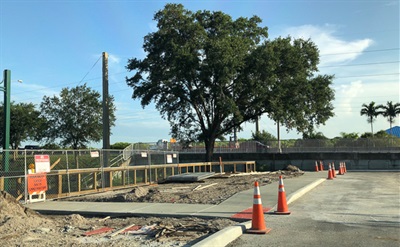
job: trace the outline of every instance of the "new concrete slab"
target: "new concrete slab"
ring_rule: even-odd
[[[194,216],[204,218],[228,218],[237,213],[252,207],[254,190],[251,189],[237,194],[217,205],[197,204],[157,203],[96,202],[49,201],[24,205],[43,214],[74,214],[104,216],[147,216],[170,217],[177,217]],[[289,202],[293,202],[296,198],[306,193],[317,186],[322,182],[326,180],[327,175],[327,171],[321,172],[307,172],[303,175],[299,177],[284,180],[284,186]],[[223,246],[234,240],[242,234],[244,230],[251,227],[251,221],[249,221],[223,230],[196,244],[195,246]],[[275,208],[277,203],[278,195],[278,181],[261,187],[260,188],[262,204],[265,207]],[[221,244],[215,245],[221,242]]]

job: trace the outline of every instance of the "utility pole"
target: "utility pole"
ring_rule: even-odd
[[[110,136],[109,115],[109,106],[108,77],[108,54],[105,52],[103,52],[103,66],[102,70],[103,80],[102,90],[103,92],[103,123],[103,149],[109,149],[110,147]]]
[[[110,148],[110,137],[109,114],[109,108],[108,75],[108,56],[107,52],[103,52],[102,57],[102,62],[103,60],[102,67],[102,76],[103,80],[102,87],[102,96],[103,102],[102,100],[103,112],[102,118],[103,122],[103,167],[107,167],[109,166],[108,161],[109,163],[108,151]],[[109,174],[110,173],[105,173],[105,176],[103,177],[105,184],[106,187],[110,186],[109,181],[110,183]]]

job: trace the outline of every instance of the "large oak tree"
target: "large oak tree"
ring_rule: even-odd
[[[216,139],[240,126],[243,122],[254,121],[265,112],[272,115],[274,120],[285,119],[290,128],[308,129],[310,125],[325,122],[316,111],[322,109],[331,98],[323,99],[324,103],[320,107],[315,105],[314,101],[324,97],[309,89],[316,85],[322,88],[330,86],[332,77],[312,77],[318,62],[318,51],[311,41],[297,40],[286,42],[292,51],[285,56],[277,53],[286,51],[281,43],[268,41],[267,27],[260,27],[261,19],[257,17],[232,19],[229,15],[219,12],[201,11],[191,12],[179,4],[168,4],[154,16],[158,30],[145,36],[143,48],[147,56],[143,59],[133,58],[128,61],[127,69],[136,73],[126,81],[133,89],[133,99],[140,99],[143,107],[154,102],[161,115],[170,122],[172,135],[182,141],[200,140],[205,142],[207,162],[211,160]],[[306,95],[285,101],[290,95],[296,95],[297,91]],[[309,50],[293,57],[296,51],[302,51],[304,45]],[[296,116],[293,123],[289,120],[292,115]]]

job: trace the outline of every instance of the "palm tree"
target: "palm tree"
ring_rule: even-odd
[[[395,121],[396,116],[400,114],[400,103],[397,103],[393,104],[392,101],[388,101],[386,105],[379,105],[378,108],[383,110],[384,111],[379,111],[379,115],[380,114],[387,118],[388,122],[390,123],[390,127],[391,133],[392,135],[392,125]]]
[[[379,107],[380,106],[375,106],[375,102],[373,100],[372,102],[367,105],[368,104],[363,104],[362,107],[363,107],[360,112],[361,116],[365,115],[369,118],[367,118],[367,122],[371,124],[371,129],[372,137],[374,136],[373,131],[373,122],[374,122],[376,117],[378,116],[380,112],[378,111]]]

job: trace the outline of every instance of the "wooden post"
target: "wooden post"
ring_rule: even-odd
[[[122,171],[122,185],[125,186],[126,182],[126,178],[125,174],[126,176],[126,171],[124,171],[126,170]]]
[[[62,193],[62,175],[58,175],[58,196],[59,198]]]
[[[145,179],[144,183],[147,184],[148,181],[147,176],[148,178],[147,173],[147,167],[145,170]]]
[[[112,188],[113,186],[113,173],[111,170],[109,173],[109,188]]]
[[[97,173],[96,172],[97,171],[93,172],[93,189],[97,190]]]
[[[17,189],[17,195],[21,195],[21,190],[20,189],[22,186],[22,179],[20,176],[17,180],[17,187],[16,185]]]
[[[78,185],[77,183],[78,187],[78,189],[77,187],[79,193],[81,190],[81,173],[76,174],[78,175]]]
[[[0,191],[4,191],[4,177],[0,177]]]
[[[166,179],[167,175],[166,167],[164,167],[164,174],[163,178]]]
[[[134,171],[134,175],[133,173],[134,177],[134,185],[138,184],[137,183],[137,180],[136,175],[137,177],[136,172],[136,168]]]

